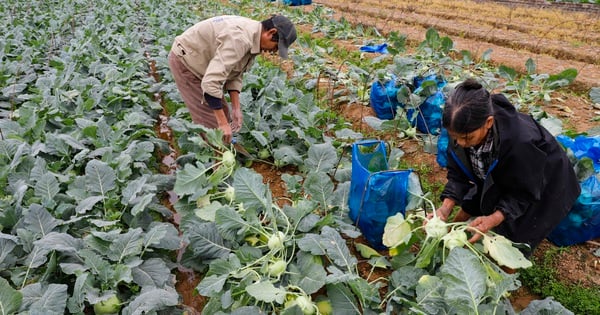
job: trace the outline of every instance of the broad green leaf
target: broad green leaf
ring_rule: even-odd
[[[152,314],[159,310],[163,310],[167,307],[175,306],[179,304],[179,294],[172,288],[149,288],[148,290],[144,290],[132,301],[128,305],[122,309],[121,313],[122,315],[145,314]]]
[[[18,238],[11,235],[7,234],[0,233],[0,268],[5,268],[9,266],[13,265],[17,258],[15,255],[11,255],[11,253],[15,248],[18,241]]]
[[[310,252],[311,254],[316,256],[325,254],[325,248],[321,245],[320,241],[320,237],[318,234],[308,233],[302,237],[297,240],[297,243],[300,249],[307,252]]]
[[[472,314],[476,314],[478,308],[485,296],[487,286],[486,282],[487,276],[485,268],[476,255],[467,249],[457,247],[451,250],[444,264],[441,268],[438,276],[441,277],[444,283],[447,288],[444,295],[446,302],[459,310],[459,313]]]
[[[208,183],[208,177],[206,174],[207,170],[202,163],[196,163],[196,167],[190,163],[184,165],[183,169],[178,171],[176,176],[176,180],[174,188],[174,192],[180,196],[193,195],[200,191],[205,193],[208,189],[206,187]]]
[[[22,293],[12,288],[8,281],[1,277],[0,278],[0,315],[6,315],[16,313],[19,309],[22,303],[23,297]]]
[[[570,311],[563,306],[558,302],[551,297],[548,297],[541,300],[535,300],[531,301],[528,305],[519,315],[573,315],[574,313]]]
[[[574,81],[578,74],[577,70],[573,68],[569,68],[564,70],[558,74],[554,74],[549,76],[548,83],[548,87],[554,89],[565,86],[570,84]]]
[[[86,292],[85,287],[86,289],[86,282],[90,273],[85,272],[81,272],[78,276],[73,287],[73,291],[71,295],[67,301],[67,306],[69,313],[74,314],[80,314],[84,313],[85,306]]]
[[[99,279],[108,282],[112,279],[113,272],[113,266],[106,260],[105,260],[99,255],[91,250],[87,249],[84,249],[78,252],[78,256],[83,259],[85,265],[93,274],[97,275]]]
[[[306,178],[304,184],[304,190],[310,195],[312,200],[319,202],[323,211],[329,211],[329,203],[333,196],[334,188],[334,184],[326,173],[318,172],[310,172]]]
[[[260,281],[247,286],[246,289],[247,293],[259,301],[270,303],[275,302],[279,304],[283,304],[284,303],[287,291],[284,289],[275,287],[271,282],[265,281]]]
[[[531,261],[527,260],[521,251],[512,246],[512,242],[503,236],[499,235],[490,236],[490,235],[485,234],[482,242],[484,246],[484,252],[489,254],[500,266],[505,266],[512,269],[527,268],[531,267],[532,265]]]
[[[152,222],[149,229],[144,235],[144,247],[161,248],[161,249],[176,250],[182,247],[182,241],[178,231],[175,226],[169,223],[163,222]]]
[[[307,158],[304,162],[304,164],[311,172],[318,173],[320,172],[327,173],[336,166],[338,161],[338,157],[335,149],[331,143],[322,143],[318,144],[315,144],[310,147],[307,154]]]
[[[404,295],[413,296],[415,295],[415,289],[421,277],[429,274],[424,269],[418,268],[412,265],[403,266],[393,271],[390,278],[390,282],[395,291],[397,291]]]
[[[590,90],[589,95],[593,103],[600,104],[600,87],[592,87]]]
[[[132,229],[113,240],[109,247],[109,252],[105,254],[112,260],[116,262],[123,262],[125,258],[132,256],[136,256],[140,255],[143,247],[144,241],[141,228],[135,228],[137,229]]]
[[[424,275],[419,280],[416,289],[416,302],[429,314],[442,314],[446,307],[444,296],[445,287],[442,280],[436,276]]]
[[[147,210],[148,206],[149,205],[154,201],[155,195],[154,193],[150,193],[144,195],[133,202],[132,202],[134,205],[131,210],[131,215],[135,216]]]
[[[352,292],[344,283],[340,283],[327,284],[327,295],[331,301],[332,309],[334,309],[336,314],[358,315],[362,314],[361,308],[357,302],[356,298]]]
[[[268,189],[268,186],[263,183],[263,176],[247,168],[240,168],[234,173],[233,180],[233,186],[235,189],[236,202],[243,203],[245,208],[250,208],[258,210],[256,211],[270,209],[272,204],[271,193]]]
[[[54,250],[59,251],[65,253],[75,253],[83,248],[83,240],[72,236],[66,233],[51,232],[47,234],[41,239],[34,242],[34,244],[36,247],[44,249],[48,251]]]
[[[532,58],[528,58],[525,64],[525,69],[526,67],[527,74],[535,74],[535,73],[537,69],[536,65],[533,59]]]
[[[224,206],[216,212],[215,221],[217,229],[222,237],[225,239],[233,241],[245,235],[246,231],[252,228],[252,225],[245,221],[243,217],[232,208],[228,206]]]
[[[291,274],[290,278],[291,282],[302,288],[305,293],[312,294],[316,292],[324,286],[327,273],[320,262],[320,257],[317,257],[305,252],[299,252],[297,262],[289,265],[289,269]]]
[[[39,283],[35,283],[27,286],[20,291],[23,293],[23,303],[30,303],[29,310],[32,314],[64,314],[66,307],[68,295],[68,286],[64,284],[51,284],[47,286],[43,286]]]
[[[91,196],[86,198],[77,204],[75,211],[79,214],[83,214],[92,209],[98,202],[102,201],[105,197],[103,196]]]
[[[389,248],[393,248],[398,246],[402,244],[407,244],[412,236],[412,228],[409,222],[404,219],[404,216],[401,212],[387,218],[386,224],[384,228],[383,239],[383,244]]]
[[[43,200],[53,200],[55,196],[59,193],[60,189],[59,183],[55,176],[49,173],[46,173],[37,181],[34,188],[34,192],[35,196],[39,197]]]
[[[171,273],[169,268],[163,260],[158,258],[151,258],[144,261],[140,266],[132,268],[132,276],[134,282],[142,287],[152,287],[163,288],[167,284],[171,277]]]
[[[377,252],[377,251],[367,245],[360,243],[356,243],[355,246],[358,251],[363,258],[365,258],[378,257],[382,255]]]
[[[344,240],[339,233],[333,228],[329,226],[324,226],[321,231],[321,237],[319,241],[322,248],[324,248],[329,259],[330,259],[337,265],[343,268],[345,267],[349,271],[353,270],[358,262],[356,257],[352,255]]]
[[[216,258],[224,258],[229,254],[230,250],[224,243],[223,239],[220,235],[214,223],[201,223],[190,221],[183,226],[184,236],[189,239],[189,243],[188,247],[193,251],[194,255],[197,259],[205,260],[209,261]]]
[[[303,154],[300,154],[296,148],[292,146],[288,145],[281,145],[273,150],[273,156],[275,160],[279,160],[285,163],[285,165],[291,164],[294,165],[302,165],[305,163],[302,159]]]
[[[517,71],[514,69],[510,67],[503,65],[502,65],[498,67],[498,74],[505,79],[509,81],[515,81],[517,78]]]
[[[358,277],[348,282],[348,284],[352,291],[359,301],[361,301],[361,305],[371,305],[378,306],[381,301],[381,299],[378,291],[379,287],[377,284],[369,283],[365,278]]]
[[[105,163],[98,160],[91,160],[86,166],[85,171],[85,175],[86,187],[90,192],[94,193],[98,193],[103,196],[106,196],[108,192],[116,188],[116,175],[114,170],[109,166]]]
[[[45,209],[38,205],[32,205],[29,210],[25,215],[24,219],[25,227],[28,231],[38,233],[44,235],[49,233],[60,224],[60,221],[56,219]]]
[[[222,275],[213,275],[203,278],[200,282],[196,288],[199,294],[204,295],[202,296],[212,297],[216,295],[222,291],[228,276],[228,274],[224,274]]]

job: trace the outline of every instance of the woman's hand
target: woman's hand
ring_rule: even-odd
[[[504,214],[500,210],[496,210],[493,214],[486,216],[481,216],[474,219],[469,225],[471,227],[475,229],[484,234],[491,230],[495,227],[501,224],[504,220]],[[479,240],[483,236],[479,233],[475,232],[473,236],[469,240],[469,242],[474,243]]]

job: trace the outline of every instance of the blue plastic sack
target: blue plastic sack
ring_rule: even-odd
[[[587,136],[580,135],[574,138],[574,139],[564,135],[558,135],[557,139],[562,145],[571,150],[576,158],[580,159],[584,157],[590,158],[593,162],[595,172],[598,173],[600,172],[600,136],[591,137]]]
[[[590,177],[581,183],[582,192],[576,201],[573,207],[569,213],[551,233],[547,238],[558,246],[567,246],[585,242],[592,239],[600,237],[600,182],[598,178],[599,175]]]
[[[445,128],[441,128],[441,131],[439,137],[438,135],[437,150],[436,161],[440,167],[446,168],[448,160],[447,155],[447,151],[449,140],[449,136],[447,131]]]
[[[312,0],[283,0],[283,4],[291,6],[308,5],[312,3]]]
[[[387,248],[382,243],[384,228],[388,217],[400,213],[404,214],[408,201],[408,181],[411,170],[388,170],[385,142],[378,140],[363,140],[353,144],[352,151],[352,162],[351,183],[349,201],[349,216],[352,221],[360,230],[369,244],[374,248],[379,250]]]
[[[420,132],[434,135],[438,135],[441,130],[441,122],[444,103],[445,105],[445,96],[442,91],[443,87],[446,85],[446,81],[434,74],[423,77],[421,76],[417,76],[413,78],[413,82],[415,89],[413,93],[418,94],[424,81],[435,81],[438,90],[433,94],[427,97],[425,101],[416,109],[412,109],[407,110],[408,117],[414,117],[410,120],[412,125],[416,127]],[[417,112],[415,117],[415,110]]]
[[[395,77],[385,82],[376,81],[372,83],[370,94],[370,104],[378,118],[388,120],[395,118],[397,108],[402,105],[398,102],[397,95],[399,88],[396,83]]]
[[[366,52],[379,53],[386,54],[388,53],[387,46],[388,46],[387,43],[382,43],[384,44],[377,45],[373,45],[369,46],[369,45],[362,46],[358,49],[361,51]]]

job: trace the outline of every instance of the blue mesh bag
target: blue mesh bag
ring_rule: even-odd
[[[593,165],[593,174],[580,182],[581,188],[581,193],[569,213],[551,233],[547,238],[558,246],[567,246],[585,242],[592,239],[600,237],[600,136],[588,136],[580,135],[574,138],[569,137],[565,135],[558,135],[557,140],[569,151],[570,151],[578,163],[583,159],[590,159]]]
[[[412,93],[418,94],[424,81],[435,81],[437,89],[437,91],[426,98],[424,102],[420,105],[419,105],[416,117],[411,120],[411,124],[417,128],[421,132],[434,135],[439,135],[441,128],[441,121],[443,109],[445,102],[445,96],[442,91],[447,82],[435,74],[423,77],[421,76],[417,76],[413,78],[413,84],[416,90]],[[407,112],[408,117],[413,117],[415,109],[410,108]]]
[[[392,119],[395,117],[397,109],[401,105],[397,99],[397,95],[399,88],[396,83],[395,77],[392,79],[384,82],[376,81],[372,83],[370,94],[370,104],[378,118],[388,120]]]
[[[599,174],[590,177],[581,183],[582,191],[568,215],[551,233],[547,238],[558,246],[567,246],[585,242],[592,239],[600,237],[600,182],[598,178]]]
[[[363,140],[353,144],[352,151],[352,164],[351,183],[349,201],[349,216],[352,221],[360,230],[370,245],[376,249],[385,249],[382,240],[385,225],[388,217],[400,213],[404,214],[408,201],[408,186],[411,170],[388,170],[385,142],[378,140]]]

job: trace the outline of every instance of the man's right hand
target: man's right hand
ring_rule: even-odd
[[[228,145],[231,144],[232,138],[232,130],[227,118],[225,114],[223,109],[217,109],[213,111],[215,115],[218,123],[218,127],[223,133],[223,140],[224,144]]]

